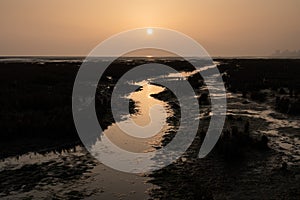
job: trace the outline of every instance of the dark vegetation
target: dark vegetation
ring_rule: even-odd
[[[218,66],[219,70],[224,73],[223,78],[229,91],[242,93],[244,97],[248,97],[259,102],[266,102],[270,98],[272,106],[280,112],[295,115],[300,115],[300,78],[299,80],[300,72],[300,59],[233,59],[231,60],[217,60],[221,62]]]
[[[0,159],[10,156],[18,155],[32,151],[43,153],[54,150],[61,151],[66,148],[72,148],[74,145],[81,144],[74,125],[72,113],[72,91],[77,72],[82,62],[69,62],[65,61],[57,62],[19,62],[0,62],[0,102],[1,106],[0,115]],[[122,59],[119,59],[111,64],[102,77],[99,82],[96,94],[96,108],[99,122],[103,129],[114,122],[110,109],[110,98],[115,82],[126,72],[136,66],[154,61],[140,59],[133,62],[128,62]],[[185,70],[193,71],[193,67],[185,61],[174,60],[168,63],[164,60],[158,60],[158,63],[166,64],[180,71]],[[135,102],[130,102],[130,112],[136,112],[133,108]]]
[[[0,117],[0,158],[32,151],[44,150],[50,148],[64,146],[71,146],[76,143],[79,143],[79,139],[76,133],[72,118],[71,103],[71,98],[73,83],[80,63],[49,63],[45,64],[39,63],[0,63],[0,102],[1,106]]]

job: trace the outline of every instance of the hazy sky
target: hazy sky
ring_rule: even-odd
[[[0,55],[86,55],[99,43],[108,37],[121,31],[142,27],[163,27],[176,30],[184,33],[195,39],[213,56],[260,55],[269,55],[277,49],[286,50],[284,49],[296,50],[300,49],[300,0],[0,0]]]

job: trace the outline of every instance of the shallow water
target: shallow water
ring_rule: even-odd
[[[134,101],[137,108],[138,108],[138,112],[129,116],[128,115],[121,117],[123,120],[119,122],[114,123],[106,129],[100,139],[105,139],[102,137],[107,137],[110,141],[123,149],[128,151],[140,153],[144,152],[155,151],[155,147],[154,149],[153,146],[159,146],[161,142],[163,135],[167,132],[170,127],[166,122],[166,118],[173,114],[172,110],[168,106],[168,104],[162,101],[156,99],[150,96],[152,94],[157,94],[163,91],[164,88],[157,86],[144,83],[139,91],[131,93],[128,97]],[[92,147],[92,152],[96,153],[104,150],[99,142]],[[136,128],[138,130],[133,132]]]

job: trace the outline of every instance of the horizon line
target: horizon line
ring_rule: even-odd
[[[298,56],[283,56],[265,55],[216,55],[212,56],[208,56],[214,59],[223,58],[272,58],[277,59],[275,58],[282,59],[300,59],[300,57]],[[0,58],[6,58],[4,57],[15,58],[36,57],[36,58],[40,57],[45,58],[49,57],[56,58],[68,58],[66,57],[73,58],[85,58],[89,56],[87,55],[0,55]],[[162,56],[154,55],[155,56],[144,55],[128,56],[124,55],[126,56],[121,56],[119,57],[138,58],[177,58],[180,56],[174,56],[170,55],[166,56]],[[98,56],[100,57],[107,58],[111,58],[116,56]],[[195,56],[191,56],[187,58],[198,58]]]

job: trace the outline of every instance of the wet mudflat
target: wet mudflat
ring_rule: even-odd
[[[215,149],[206,158],[200,159],[196,158],[198,147],[197,141],[189,150],[185,157],[179,160],[174,164],[156,172],[151,175],[151,182],[159,186],[161,189],[155,189],[151,191],[151,196],[161,199],[167,199],[171,197],[175,199],[197,199],[200,197],[203,199],[298,199],[299,195],[300,173],[299,144],[299,134],[297,134],[299,129],[299,117],[292,118],[272,110],[268,105],[259,103],[249,100],[246,103],[244,98],[240,95],[228,93],[228,105],[227,118],[224,129],[232,131],[232,127],[236,127],[240,133],[245,131],[245,124],[249,122],[249,132],[250,136],[258,139],[262,133],[269,138],[267,150],[256,145],[252,145],[250,140],[239,146],[239,140],[232,142],[227,146],[223,144],[217,144]],[[234,136],[231,140],[235,140]]]
[[[44,155],[31,153],[18,157],[8,158],[1,162],[1,169],[0,174],[1,182],[0,186],[1,190],[0,195],[1,199],[84,199],[88,198],[93,199],[148,199],[147,190],[151,188],[151,184],[146,183],[146,178],[139,175],[135,175],[118,172],[105,166],[90,156],[86,150],[79,146],[67,151],[48,153]]]

